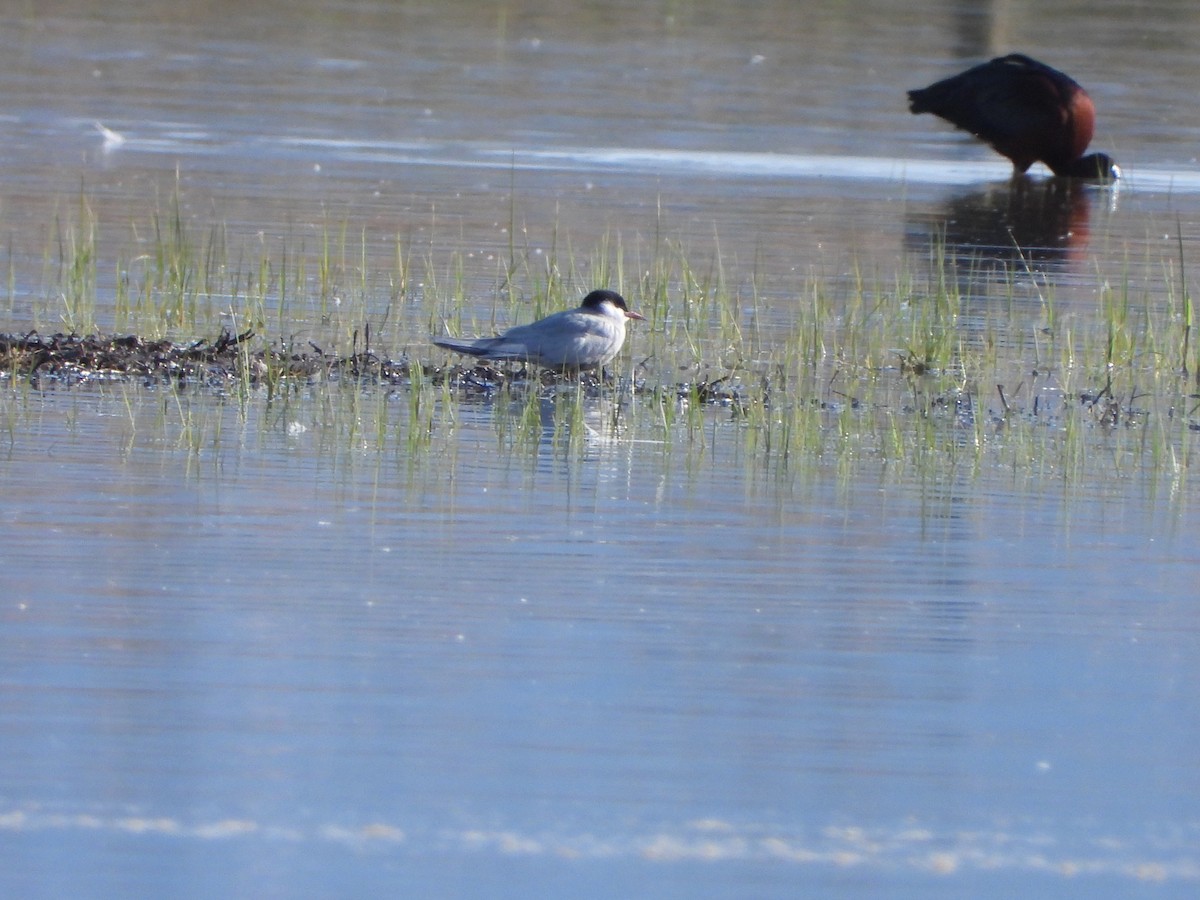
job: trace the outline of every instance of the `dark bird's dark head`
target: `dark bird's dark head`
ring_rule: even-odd
[[[1103,153],[1095,153],[1083,157],[1073,162],[1068,171],[1055,173],[1065,176],[1102,182],[1110,182],[1118,180],[1121,176],[1121,169],[1111,157]]]

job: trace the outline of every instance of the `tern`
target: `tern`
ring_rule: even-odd
[[[553,369],[575,371],[602,367],[617,356],[625,340],[627,319],[645,320],[643,314],[630,310],[621,294],[608,290],[594,290],[585,297],[578,308],[558,312],[526,325],[516,326],[495,337],[472,339],[435,337],[431,340],[436,346],[489,360],[518,360]]]

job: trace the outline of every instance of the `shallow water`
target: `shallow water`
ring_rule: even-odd
[[[781,470],[762,463],[735,420],[716,410],[696,438],[664,442],[635,403],[619,435],[589,400],[590,440],[564,442],[552,408],[532,445],[511,445],[515,414],[501,402],[439,407],[427,445],[407,446],[408,393],[313,385],[275,401],[112,384],[41,388],[3,382],[0,645],[5,757],[0,767],[0,883],[11,896],[796,896],[1191,896],[1200,880],[1196,489],[1188,474],[1200,434],[1181,426],[1172,443],[1184,466],[1154,465],[1135,430],[1095,431],[1075,465],[900,465],[826,452]],[[572,276],[585,288],[596,245],[623,247],[630,293],[664,239],[705,267],[716,253],[736,288],[754,293],[765,338],[788,329],[804,280],[924,270],[937,233],[954,259],[998,261],[961,269],[968,314],[1038,316],[1047,287],[1064,315],[1085,323],[1104,279],[1128,283],[1150,309],[1171,304],[1181,235],[1189,272],[1200,220],[1193,48],[1200,15],[1178,4],[1030,13],[998,3],[985,16],[948,4],[688,6],[408,4],[212,4],[185,14],[153,1],[99,11],[64,1],[0,29],[0,83],[9,99],[0,198],[12,264],[6,331],[53,330],[60,309],[50,290],[59,231],[86,196],[98,219],[98,321],[112,323],[117,270],[176,191],[187,226],[314,252],[330,229],[361,235],[370,271],[394,268],[398,237],[419,264],[411,303],[391,314],[383,340],[428,360],[423,287],[462,264],[462,288],[486,323],[509,253],[577,259]],[[909,116],[901,94],[989,53],[1017,47],[1071,71],[1098,99],[1098,146],[1118,157],[1129,176],[1117,191],[1008,183],[1007,164],[934,120]],[[299,340],[323,334],[319,317],[301,303],[287,312]],[[371,281],[363,304],[380,316],[391,294]],[[123,136],[106,146],[96,121]]]

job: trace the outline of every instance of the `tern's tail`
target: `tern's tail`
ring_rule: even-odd
[[[434,345],[457,352],[474,356],[486,356],[493,341],[489,339],[476,340],[447,337],[435,337],[431,339]]]

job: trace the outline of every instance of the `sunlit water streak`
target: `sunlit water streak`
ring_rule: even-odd
[[[286,136],[257,136],[245,143],[240,137],[224,144],[217,134],[170,132],[157,136],[125,136],[121,147],[109,152],[261,155],[306,159],[320,158],[382,166],[433,166],[445,168],[587,173],[613,172],[675,176],[700,174],[734,178],[817,178],[863,182],[908,182],[924,185],[966,186],[1001,179],[1011,174],[1012,168],[1005,160],[937,160],[838,155],[679,150],[620,147],[587,148],[577,147],[532,148],[527,146],[472,142],[384,141]],[[1200,171],[1178,169],[1140,168],[1125,172],[1119,184],[1107,187],[1111,191],[1138,190],[1188,194],[1200,192]],[[1046,174],[1037,168],[1032,174]]]
[[[158,836],[187,841],[216,841],[266,845],[279,842],[303,845],[334,845],[355,853],[390,853],[399,848],[414,856],[481,856],[585,862],[594,861],[636,862],[668,866],[688,862],[721,863],[770,862],[794,869],[795,878],[812,869],[861,870],[873,874],[903,871],[944,876],[970,871],[1049,875],[1066,880],[1111,875],[1132,882],[1162,883],[1200,881],[1200,868],[1189,856],[1200,834],[1151,824],[1140,830],[1148,837],[1131,838],[1084,823],[1069,845],[1055,835],[1059,823],[1028,821],[940,834],[911,820],[888,830],[846,822],[798,832],[775,825],[741,825],[714,819],[685,823],[674,830],[663,828],[621,835],[477,828],[409,831],[397,823],[373,821],[357,825],[330,822],[300,826],[236,819],[190,822],[171,818],[44,811],[0,810],[0,831],[10,834],[86,832],[103,839]]]

